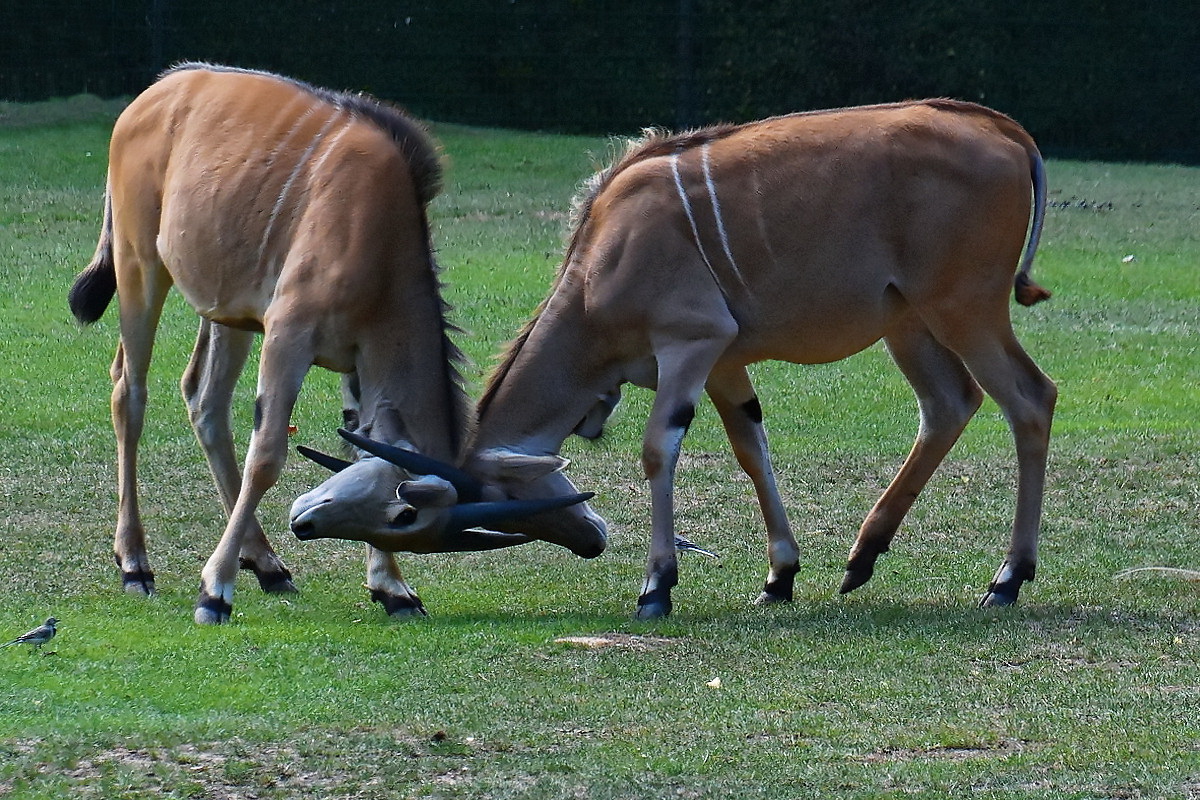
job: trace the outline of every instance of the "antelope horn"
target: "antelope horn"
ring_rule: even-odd
[[[525,534],[508,534],[489,531],[460,530],[458,531],[447,531],[445,536],[442,540],[439,552],[473,552],[499,549],[527,543],[534,540]]]
[[[339,472],[352,465],[352,462],[341,459],[301,445],[296,448],[299,454],[328,469],[335,473]]]
[[[539,513],[568,507],[592,499],[594,492],[577,494],[545,499],[463,503],[450,509],[447,525],[447,534],[465,532],[467,528],[481,527],[518,518],[528,517]]]
[[[371,454],[379,457],[414,474],[433,475],[440,477],[452,484],[461,500],[472,501],[480,499],[483,493],[483,484],[465,472],[451,465],[424,455],[414,451],[375,441],[340,427],[337,432],[351,444]]]

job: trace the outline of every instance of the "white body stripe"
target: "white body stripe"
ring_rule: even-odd
[[[698,228],[693,211],[682,181],[679,166],[679,153],[673,153],[670,157],[672,172],[677,191],[691,228],[695,242],[702,259],[719,287],[724,292],[719,279],[707,255],[700,238]]]
[[[731,251],[729,240],[724,224],[714,182],[711,174],[709,144],[705,143],[702,148],[702,167],[706,185],[710,198],[718,232],[724,253],[735,275],[740,283],[744,284]]]
[[[695,243],[703,261],[723,295],[729,301],[729,291],[712,264],[702,243],[693,209],[683,184],[679,164],[679,153],[673,153],[670,157],[671,168],[676,188],[689,223]],[[742,290],[746,288],[742,277],[733,258],[713,180],[711,175],[708,145],[702,146],[702,163],[703,175],[715,218],[717,231],[723,250],[733,274]]]
[[[259,249],[258,258],[259,265],[263,266],[264,259],[274,227],[294,184],[317,148],[322,142],[325,136],[337,120],[343,116],[340,109],[334,112],[318,132],[300,157],[286,180],[274,205],[270,214]],[[308,111],[298,120],[293,130],[298,129],[304,120],[312,111]],[[290,131],[285,141],[293,135]]]
[[[345,122],[337,132],[329,137],[328,144],[313,165],[312,170],[312,174],[319,174],[325,163],[336,149],[339,142],[351,129],[357,121],[353,115],[346,115]],[[317,136],[318,140],[324,138],[325,130]],[[332,128],[334,120],[332,118],[326,129]]]

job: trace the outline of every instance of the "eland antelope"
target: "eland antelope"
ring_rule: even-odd
[[[456,460],[464,437],[467,407],[432,251],[426,206],[439,190],[441,168],[436,148],[421,125],[394,108],[362,95],[335,93],[272,74],[200,64],[185,64],[168,71],[122,112],[112,134],[103,224],[96,256],[71,289],[69,305],[83,324],[97,320],[116,293],[120,311],[120,338],[112,368],[112,413],[118,452],[118,513],[114,549],[126,590],[150,594],[154,589],[136,488],[137,445],[143,426],[151,349],[165,297],[173,284],[202,318],[196,345],[181,384],[192,421],[229,518],[224,533],[202,572],[194,619],[200,624],[228,621],[238,567],[251,568],[266,591],[292,591],[291,576],[262,531],[255,512],[265,492],[276,483],[286,458],[289,419],[304,377],[313,364],[356,376],[361,398],[360,429],[388,442],[403,441],[439,459]],[[432,523],[401,508],[390,522],[406,543],[391,549],[424,552],[483,549],[522,543],[527,537],[463,531],[479,523],[468,510]],[[263,334],[252,434],[241,477],[234,454],[229,413],[234,385],[247,359],[255,331]],[[367,588],[391,615],[424,612],[389,553],[368,550]],[[355,473],[394,486],[406,476],[388,463],[368,457]]]
[[[847,593],[868,581],[905,515],[988,393],[1007,417],[1015,442],[1018,471],[1016,510],[1008,552],[980,603],[1010,605],[1034,573],[1051,422],[1057,389],[1020,346],[1011,327],[1008,297],[1028,306],[1050,296],[1029,277],[1044,218],[1046,189],[1044,163],[1032,138],[1012,119],[976,104],[937,99],[791,115],[673,135],[649,134],[593,179],[579,199],[567,254],[549,295],[505,353],[477,406],[476,429],[458,466],[494,497],[535,498],[570,494],[575,488],[559,470],[561,444],[572,432],[596,436],[623,382],[657,390],[644,435],[642,460],[652,502],[650,549],[637,615],[648,618],[667,615],[678,578],[673,525],[673,481],[681,447],[701,391],[706,391],[719,413],[738,461],[753,482],[765,520],[770,568],[758,603],[790,601],[800,557],[770,465],[762,409],[745,367],[769,359],[812,364],[842,360],[881,339],[917,395],[920,425],[912,451],[859,529],[840,590]],[[588,552],[603,543],[604,522],[581,504],[497,528],[548,539]],[[402,452],[383,453],[399,464],[409,463]]]

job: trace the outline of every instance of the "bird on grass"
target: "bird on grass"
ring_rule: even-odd
[[[719,561],[719,556],[715,553],[700,547],[689,540],[679,535],[674,535],[674,542],[676,550],[680,552],[694,552]]]
[[[56,635],[56,629],[58,622],[56,618],[50,617],[43,624],[0,646],[5,647],[20,644],[32,644],[31,650],[39,650]]]

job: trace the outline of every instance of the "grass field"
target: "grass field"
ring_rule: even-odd
[[[323,478],[319,468],[295,458],[261,512],[301,590],[292,597],[266,596],[242,578],[232,625],[202,629],[190,621],[200,570],[223,526],[215,494],[176,390],[195,332],[195,315],[173,296],[160,331],[142,459],[143,499],[160,594],[150,599],[122,595],[110,552],[115,489],[107,368],[116,342],[116,313],[83,331],[70,319],[64,293],[96,245],[111,109],[83,103],[0,108],[0,361],[3,518],[0,522],[0,635],[14,636],[52,614],[64,621],[48,656],[0,649],[0,798],[212,798],[669,798],[1200,798],[1200,588],[1176,575],[1119,572],[1145,566],[1200,567],[1200,169],[1050,161],[1051,207],[1036,273],[1054,300],[1013,314],[1020,338],[1059,387],[1039,576],[1014,610],[980,611],[974,604],[1002,557],[1013,507],[1014,460],[1008,430],[989,400],[932,482],[870,584],[845,598],[835,594],[854,531],[907,452],[917,421],[909,388],[878,346],[840,364],[809,368],[767,363],[755,369],[785,500],[804,552],[794,605],[751,608],[765,573],[765,548],[751,486],[734,464],[711,407],[702,408],[686,444],[679,480],[679,529],[722,561],[683,556],[674,616],[651,624],[631,619],[644,562],[649,502],[637,457],[649,394],[633,390],[601,443],[568,442],[571,474],[613,525],[610,551],[586,563],[543,544],[494,553],[401,559],[432,617],[392,621],[365,598],[360,547],[341,542],[299,543],[285,531],[290,500]],[[609,157],[609,143],[596,139],[437,127],[449,158],[447,188],[433,209],[436,238],[475,393],[493,355],[539,301],[559,262],[569,200],[578,182]],[[340,416],[336,377],[314,370],[296,413],[297,442],[331,450]],[[245,377],[236,400],[240,443],[248,432],[253,381]],[[590,649],[555,640],[575,636],[604,637],[609,645]]]

